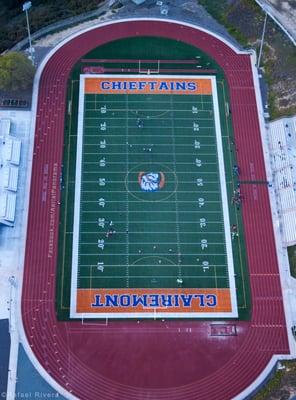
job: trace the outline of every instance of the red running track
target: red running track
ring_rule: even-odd
[[[249,55],[236,53],[222,41],[200,30],[172,22],[154,21],[128,21],[104,26],[82,34],[62,46],[48,61],[41,75],[38,100],[33,164],[22,298],[22,309],[23,323],[29,345],[42,366],[59,384],[79,398],[85,400],[178,400],[231,399],[249,386],[263,370],[274,354],[289,354],[289,350],[268,194],[266,186],[260,185],[243,185],[244,204],[242,208],[252,291],[252,318],[250,322],[237,322],[238,335],[220,338],[210,336],[210,322],[189,321],[143,322],[137,323],[132,321],[112,322],[107,325],[83,325],[78,322],[58,322],[55,313],[55,282],[59,216],[59,179],[62,161],[65,103],[67,81],[72,67],[78,60],[95,47],[116,39],[139,35],[161,36],[183,41],[193,45],[208,53],[224,70],[229,86],[235,137],[242,180],[266,180],[251,65]]]

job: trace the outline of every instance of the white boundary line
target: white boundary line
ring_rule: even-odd
[[[179,80],[177,79],[207,80],[211,81],[214,115],[216,141],[218,156],[218,165],[219,173],[225,238],[227,262],[228,266],[227,270],[228,274],[231,303],[231,312],[216,312],[181,313],[175,312],[165,313],[166,317],[175,318],[219,318],[234,318],[238,317],[238,313],[234,275],[234,267],[232,249],[232,243],[230,233],[230,226],[228,204],[226,184],[224,162],[222,136],[219,113],[219,109],[216,80],[216,77],[207,75],[195,77],[190,76],[166,75],[151,76],[141,75],[116,75],[115,79],[126,78],[130,79],[137,78],[142,78],[146,80],[166,79]],[[76,312],[77,302],[78,278],[78,255],[79,243],[80,221],[80,210],[81,188],[82,162],[84,123],[84,119],[85,79],[111,78],[115,75],[84,74],[80,76],[80,85],[78,119],[76,167],[76,175],[73,238],[72,263],[71,295],[70,318],[79,318],[83,315],[87,318],[151,318],[151,313],[80,313]]]
[[[71,315],[76,308],[77,301],[78,271],[78,262],[79,236],[81,197],[81,187],[82,165],[83,132],[84,106],[84,79],[82,76],[80,80],[79,95],[78,122],[77,135],[77,146],[76,161],[75,184],[75,193],[74,216],[73,236],[72,259],[71,291],[70,310],[70,316],[72,319],[75,315]]]
[[[196,313],[183,312],[163,312],[155,311],[161,309],[161,307],[157,308],[151,307],[151,310],[155,310],[153,312],[137,313],[126,313],[122,312],[118,313],[98,313],[94,315],[94,313],[80,313],[76,315],[80,318],[82,316],[89,319],[107,319],[109,320],[113,318],[120,319],[137,319],[137,318],[141,319],[146,318],[153,319],[157,318],[158,319],[164,318],[165,319],[173,319],[178,318],[183,320],[188,318],[197,319]],[[209,313],[203,312],[205,313],[198,313],[198,318],[204,318],[202,319],[209,318],[211,319],[218,318],[220,319],[224,317],[230,318],[228,313],[222,313],[216,312],[218,313],[208,312]]]
[[[212,83],[214,87],[213,94],[212,92],[214,107],[214,112],[215,126],[217,145],[219,165],[220,183],[222,202],[225,235],[226,251],[227,255],[228,271],[230,287],[232,311],[232,317],[238,317],[238,313],[236,293],[236,287],[234,277],[234,266],[232,248],[232,243],[230,231],[230,225],[228,203],[226,184],[225,170],[224,161],[223,151],[222,136],[220,120],[219,111],[218,97],[217,92],[216,77],[212,77]]]

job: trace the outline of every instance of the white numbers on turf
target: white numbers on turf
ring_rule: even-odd
[[[98,249],[99,247],[102,251],[104,248],[104,239],[98,239]]]
[[[195,160],[195,164],[197,167],[201,167],[202,165],[202,161],[200,159],[196,158]]]
[[[106,148],[106,140],[104,139],[100,141],[100,148],[102,149]]]
[[[199,219],[200,223],[200,227],[202,228],[206,227],[206,219],[205,218],[201,218]]]
[[[199,131],[199,124],[197,122],[193,122],[193,130],[195,131]]]
[[[102,131],[106,131],[107,126],[106,122],[102,122],[104,123],[100,123],[100,130]]]
[[[198,110],[196,106],[192,106],[192,112],[193,114],[197,114],[198,112]]]
[[[203,186],[203,178],[197,178],[196,181],[197,186]]]
[[[198,198],[198,204],[199,208],[203,207],[205,205],[205,201],[204,198]]]
[[[102,273],[104,270],[104,262],[98,262],[97,265],[97,270],[101,271]]]
[[[208,247],[208,244],[207,239],[202,239],[201,242],[201,249],[203,250]]]
[[[106,162],[105,157],[101,159],[100,159],[99,163],[100,167],[105,167],[106,166]]]
[[[104,198],[100,198],[99,201],[99,206],[103,207],[104,209],[105,205],[105,199]]]
[[[99,218],[98,221],[98,226],[104,228],[105,226],[105,218]]]
[[[196,149],[200,149],[200,142],[198,140],[194,140],[194,148]]]
[[[206,272],[204,271],[209,270],[209,262],[208,261],[204,261],[202,262],[203,272]]]
[[[99,186],[105,186],[106,182],[106,179],[104,178],[99,178]]]
[[[104,106],[101,107],[100,110],[101,113],[104,114],[107,112],[107,108],[105,104]]]

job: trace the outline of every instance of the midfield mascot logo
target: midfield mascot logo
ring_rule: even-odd
[[[157,191],[163,188],[165,183],[165,177],[163,172],[156,173],[154,172],[140,172],[138,176],[138,181],[140,186],[143,191],[148,192],[152,192]]]

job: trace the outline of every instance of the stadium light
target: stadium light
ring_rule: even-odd
[[[264,9],[265,13],[265,16],[263,28],[261,40],[259,54],[257,63],[257,67],[258,69],[260,68],[260,64],[262,53],[264,41],[265,34],[266,28],[267,17],[267,13]]]
[[[31,39],[30,28],[29,24],[28,11],[31,7],[32,5],[31,1],[28,1],[23,4],[23,10],[26,14],[27,27],[29,43],[30,55],[33,66],[34,64],[34,60],[32,44]]]

